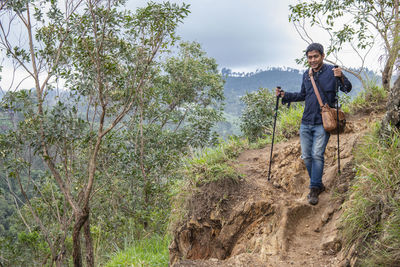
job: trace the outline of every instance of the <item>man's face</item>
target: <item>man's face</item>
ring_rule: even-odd
[[[307,54],[307,59],[310,66],[314,71],[318,71],[322,66],[324,57],[324,55],[321,55],[319,51],[315,50],[311,51],[310,50]]]

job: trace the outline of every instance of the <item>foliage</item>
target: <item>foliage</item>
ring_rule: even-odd
[[[15,184],[3,192],[16,196],[19,224],[30,232],[33,228],[47,246],[46,254],[37,255],[29,245],[35,260],[42,261],[47,257],[58,264],[65,264],[74,258],[74,264],[81,264],[81,251],[86,252],[87,266],[94,265],[92,247],[96,250],[96,258],[101,261],[101,255],[124,242],[124,230],[133,238],[141,238],[141,230],[163,232],[169,208],[168,187],[174,178],[173,173],[189,146],[199,147],[214,143],[217,138],[211,127],[222,118],[223,82],[214,59],[208,58],[197,43],[182,43],[178,54],[174,56],[167,54],[178,39],[174,30],[189,12],[187,5],[148,3],[146,7],[138,9],[135,13],[122,9],[119,2],[84,2],[80,8],[69,4],[64,11],[59,9],[59,3],[53,1],[48,5],[33,1],[21,5],[15,1],[6,3],[2,15],[16,12],[38,22],[26,25],[28,36],[36,40],[28,47],[9,47],[9,36],[2,32],[2,48],[30,74],[35,82],[35,90],[10,92],[2,100],[2,110],[13,110],[19,118],[0,135],[2,183],[10,181]],[[62,79],[67,91],[53,95],[55,82]],[[29,17],[26,7],[35,7],[35,17]],[[80,239],[85,239],[85,250],[80,247]],[[49,9],[50,20],[42,16]],[[44,80],[38,73],[46,73]]]
[[[180,130],[180,132],[185,135],[181,137],[184,143],[197,147],[212,144],[216,141],[216,133],[212,132],[212,128],[216,122],[222,121],[222,113],[224,96],[223,93],[223,80],[219,73],[215,59],[207,57],[205,53],[198,43],[181,42],[180,46],[179,55],[175,57],[168,58],[163,66],[165,75],[159,76],[154,82],[154,94],[153,98],[161,100],[159,103],[151,102],[153,105],[146,114],[146,120],[153,121],[155,117],[160,121],[162,126],[169,126],[172,131]]]
[[[0,236],[0,246],[1,254],[0,263],[2,263],[2,266],[39,266],[43,265],[43,261],[49,253],[49,249],[45,240],[42,239],[40,235],[37,231],[27,232],[23,230],[18,230],[15,228],[9,230],[12,232],[17,234],[13,238],[11,234],[8,235]]]
[[[236,180],[240,177],[232,166],[228,165],[230,161],[238,157],[240,152],[245,144],[245,142],[237,138],[232,138],[228,141],[221,141],[215,148],[207,148],[200,150],[194,151],[191,157],[186,158],[186,162],[184,164],[183,176],[197,186],[222,179],[232,179]]]
[[[105,265],[106,267],[123,266],[168,266],[169,260],[169,253],[168,246],[171,239],[166,236],[153,235],[155,236],[148,237],[138,241],[133,242],[133,244],[129,245],[129,248],[115,254],[111,258]]]
[[[155,72],[152,85],[146,92],[144,99],[149,105],[143,106],[142,123],[139,113],[132,112],[129,120],[123,122],[124,128],[117,130],[112,130],[103,138],[101,151],[99,152],[95,191],[91,201],[92,232],[97,261],[103,262],[105,253],[125,244],[127,235],[134,239],[142,239],[143,231],[163,234],[165,230],[170,210],[169,201],[169,188],[175,177],[175,169],[179,166],[181,157],[188,152],[188,147],[205,146],[213,142],[211,129],[220,116],[223,83],[214,60],[206,57],[198,44],[182,43],[182,57],[171,57],[165,61],[168,66],[168,71]],[[71,109],[75,112],[64,113],[72,105],[81,106],[79,98],[72,96],[65,103],[58,101],[55,106],[49,106],[46,119],[50,122],[48,132],[52,134],[52,144],[63,144],[67,143],[74,150],[75,161],[71,163],[69,170],[77,180],[74,185],[76,189],[83,187],[87,159],[85,155],[91,139],[95,134],[81,117],[81,109]],[[71,230],[60,221],[55,219],[55,202],[59,207],[63,221],[67,221],[71,210],[63,205],[64,200],[48,173],[42,173],[42,176],[30,177],[35,183],[36,195],[29,197],[33,209],[44,226],[54,235],[53,239],[63,241]],[[30,139],[22,140],[26,136],[21,127],[28,131],[31,119],[20,121],[19,135],[12,130],[1,136],[2,154],[8,156],[19,147],[21,153],[26,150],[26,143],[35,141],[33,132]],[[27,90],[9,94],[5,98],[4,105],[11,106],[28,118],[27,111],[34,112],[34,99]],[[66,243],[66,256],[71,255],[71,248]],[[32,220],[28,210],[24,210],[23,216]],[[184,67],[191,69],[183,74]],[[30,154],[32,159],[39,160],[36,156]],[[47,185],[41,183],[45,178]],[[7,156],[4,160],[13,160]],[[46,188],[52,188],[46,194]],[[54,200],[55,195],[60,202]],[[6,164],[10,170],[14,169]],[[21,106],[18,110],[16,104]],[[73,194],[79,193],[74,190]]]
[[[241,123],[240,127],[244,135],[249,138],[250,141],[253,141],[268,134],[272,134],[273,125],[275,110],[276,102],[276,98],[272,92],[267,89],[259,89],[261,90],[252,93],[248,93],[244,96],[240,98],[246,105],[241,117]]]
[[[134,239],[142,239],[143,231],[161,234],[165,232],[170,209],[170,187],[177,178],[176,170],[182,165],[181,158],[189,152],[189,147],[201,147],[211,144],[213,140],[212,127],[219,118],[221,105],[219,103],[222,96],[222,80],[218,73],[214,60],[206,57],[197,43],[182,43],[180,55],[165,59],[161,65],[168,69],[155,74],[151,87],[144,94],[143,124],[139,113],[132,113],[130,119],[123,122],[125,128],[119,131],[113,131],[103,141],[103,151],[99,158],[99,189],[93,200],[93,216],[96,220],[99,242],[98,247],[105,251],[124,246],[127,235]]]
[[[257,140],[258,145],[266,144],[271,142],[276,103],[276,98],[275,94],[266,89],[263,89],[253,93],[249,93],[245,96],[242,99],[246,106],[242,116],[242,121],[241,128],[247,138],[253,142]],[[299,129],[304,108],[302,104],[297,104],[292,105],[288,108],[286,105],[282,105],[280,99],[279,101],[276,129],[275,130],[277,139],[288,138],[298,135],[298,129]]]
[[[377,136],[378,128],[377,126],[374,132],[364,137],[361,144],[355,149],[355,154],[357,173],[350,194],[350,199],[344,204],[344,212],[342,216],[342,231],[345,242],[348,247],[355,244],[357,249],[361,250],[362,264],[366,266],[396,266],[400,261],[400,231],[400,211],[399,207],[400,177],[400,136],[399,132],[393,132],[391,138],[387,140],[382,140]]]
[[[279,115],[277,123],[277,131],[279,135],[281,135],[286,138],[290,138],[298,135],[302,117],[304,109],[304,105],[297,103],[295,103],[288,108],[282,107],[282,111],[278,113],[280,114]]]

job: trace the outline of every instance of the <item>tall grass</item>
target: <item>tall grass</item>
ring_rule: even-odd
[[[168,246],[170,242],[170,238],[168,236],[164,236],[154,235],[154,236],[136,241],[128,248],[124,250],[113,255],[111,259],[106,263],[105,267],[127,267],[132,266],[136,267],[143,266],[168,266],[169,260],[169,253]]]
[[[348,247],[355,244],[361,253],[362,260],[361,266],[400,266],[400,133],[396,132],[388,139],[382,141],[378,134],[378,127],[376,127],[373,133],[364,137],[363,141],[355,150],[355,159],[357,168],[357,172],[351,192],[350,198],[344,205],[344,211],[342,217],[342,231],[345,243]]]
[[[234,159],[238,157],[243,148],[247,146],[247,140],[232,137],[227,141],[222,140],[216,147],[200,149],[200,150],[193,151],[191,156],[184,159],[185,161],[183,172],[185,179],[190,181],[195,184],[199,185],[228,178],[233,179],[240,178],[233,166],[229,163]]]
[[[387,93],[384,88],[373,83],[372,83],[363,91],[361,91],[349,105],[350,106],[344,108],[349,108],[349,112],[358,112],[363,111],[367,112],[378,111],[384,108],[384,104],[387,97]]]

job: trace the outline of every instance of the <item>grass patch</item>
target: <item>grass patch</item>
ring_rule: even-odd
[[[168,266],[169,262],[169,252],[168,247],[171,240],[168,236],[164,236],[154,235],[154,236],[140,240],[135,241],[132,245],[124,250],[113,255],[109,262],[104,266],[109,267],[146,266]]]
[[[364,138],[362,142],[355,150],[355,157],[357,172],[351,191],[350,199],[343,205],[344,211],[342,217],[342,232],[347,249],[355,243],[361,253],[362,261],[361,266],[399,266],[400,262],[400,132],[395,132],[390,138],[383,140],[377,136],[378,128],[376,126],[374,132]]]
[[[239,177],[235,169],[231,166],[230,162],[238,157],[241,151],[246,147],[248,147],[248,142],[245,139],[233,138],[227,141],[221,141],[216,147],[210,148],[206,148],[192,152],[192,156],[186,158],[183,171],[183,176],[188,180],[197,185],[200,185],[228,178],[233,179],[238,179]]]
[[[343,109],[347,110],[352,113],[363,112],[367,112],[367,113],[375,111],[376,112],[382,110],[385,106],[386,99],[387,97],[387,93],[383,87],[378,86],[375,84],[370,84],[365,90],[360,92],[351,103],[348,103],[348,105],[344,105]]]

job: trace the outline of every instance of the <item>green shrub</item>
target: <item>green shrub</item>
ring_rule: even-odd
[[[351,192],[350,198],[344,205],[344,211],[342,217],[342,232],[346,246],[349,247],[356,244],[362,258],[362,266],[397,266],[400,262],[400,132],[394,133],[392,137],[387,140],[381,140],[377,134],[377,129],[376,132],[365,137],[362,142],[355,150],[355,156],[357,172]]]
[[[241,121],[240,128],[242,132],[250,141],[254,141],[258,138],[262,138],[264,135],[272,133],[273,122],[274,118],[276,102],[276,97],[273,92],[272,92],[267,89],[263,88],[259,90],[251,93],[248,93],[240,99],[246,105],[241,117]]]

